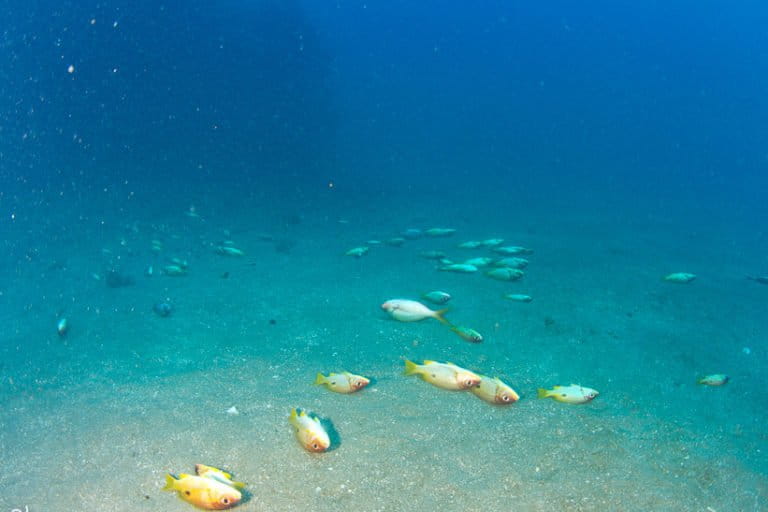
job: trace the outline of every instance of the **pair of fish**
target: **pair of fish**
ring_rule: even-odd
[[[296,438],[305,450],[315,453],[321,453],[327,451],[331,444],[329,435],[317,416],[310,416],[303,410],[299,411],[295,408],[293,408],[289,417],[289,423],[294,427]]]
[[[181,499],[200,508],[208,510],[221,510],[228,509],[238,504],[243,499],[240,490],[245,487],[245,483],[232,481],[232,475],[220,469],[202,464],[195,464],[196,475],[180,474],[177,478],[170,474],[166,474],[166,484],[163,490],[175,491]]]
[[[448,326],[456,334],[466,341],[473,343],[481,343],[483,340],[483,336],[475,330],[467,327],[453,325],[443,316],[449,309],[436,310],[431,310],[420,302],[406,299],[395,299],[384,302],[381,306],[383,310],[390,314],[394,319],[405,322],[413,322],[433,318]]]
[[[513,389],[498,378],[490,378],[473,372],[449,362],[442,363],[425,359],[421,365],[405,359],[405,375],[417,375],[427,382],[442,389],[457,391],[468,390],[478,397],[490,403],[505,405],[511,404],[519,400],[519,396]]]

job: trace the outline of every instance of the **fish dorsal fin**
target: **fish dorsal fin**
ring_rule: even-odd
[[[436,361],[432,360],[424,360],[423,363],[423,365],[435,364],[439,364]]]
[[[299,415],[301,417],[306,417],[307,415],[306,411],[302,410]]]
[[[314,416],[310,418],[319,425],[321,425],[321,421],[320,420],[317,416]]]
[[[338,374],[334,372],[330,372],[328,375],[328,377],[331,377],[336,375]]]
[[[178,480],[181,480],[186,478],[192,476],[192,475],[184,473],[182,473],[178,475]]]

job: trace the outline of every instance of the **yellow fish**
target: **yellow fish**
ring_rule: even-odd
[[[471,388],[470,391],[476,396],[488,402],[496,404],[505,405],[513,404],[520,399],[519,395],[509,386],[502,381],[497,377],[492,379],[485,376],[481,376],[481,381],[479,386]]]
[[[182,474],[177,478],[170,474],[166,474],[166,484],[163,490],[176,491],[180,498],[200,508],[210,510],[222,510],[231,508],[241,501],[242,497],[240,491],[215,479],[201,476]]]
[[[245,483],[241,482],[232,481],[232,476],[231,474],[220,469],[202,464],[196,464],[195,469],[198,476],[209,478],[213,479],[237,489],[241,489],[245,487]]]
[[[449,390],[464,390],[478,386],[481,381],[481,377],[470,371],[460,367],[452,363],[443,363],[427,360],[425,360],[421,366],[407,359],[405,361],[405,375],[419,375],[424,380],[437,387]]]
[[[560,402],[572,404],[582,404],[590,401],[600,394],[598,391],[575,384],[568,386],[554,386],[553,390],[548,390],[541,388],[538,389],[538,398],[552,398]]]
[[[338,393],[349,394],[364,388],[371,382],[367,378],[347,372],[343,372],[339,374],[335,373],[330,373],[327,377],[318,372],[315,382],[316,385],[326,385],[327,388]]]
[[[330,446],[330,439],[320,421],[317,417],[310,417],[304,410],[298,413],[295,407],[291,412],[289,419],[290,424],[294,427],[296,436],[301,445],[308,451],[317,453],[326,451]]]

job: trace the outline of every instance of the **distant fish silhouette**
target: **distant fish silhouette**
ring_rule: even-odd
[[[760,284],[767,285],[768,285],[768,276],[747,276],[747,279],[752,280]]]

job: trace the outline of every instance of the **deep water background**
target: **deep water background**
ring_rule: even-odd
[[[511,202],[528,208],[560,206],[623,209],[630,197],[633,210],[641,215],[684,216],[693,223],[746,223],[765,216],[767,113],[764,89],[768,63],[767,8],[755,1],[724,8],[716,2],[593,3],[588,7],[560,1],[541,6],[514,2],[485,2],[471,7],[445,2],[231,2],[40,2],[4,2],[0,85],[2,210],[3,230],[20,229],[38,213],[105,204],[125,208],[134,203],[168,205],[203,192],[226,192],[231,202],[244,206],[268,190],[289,202],[328,202],[353,208],[363,200],[402,195],[423,201],[458,198],[470,209],[485,202],[498,212]]]

